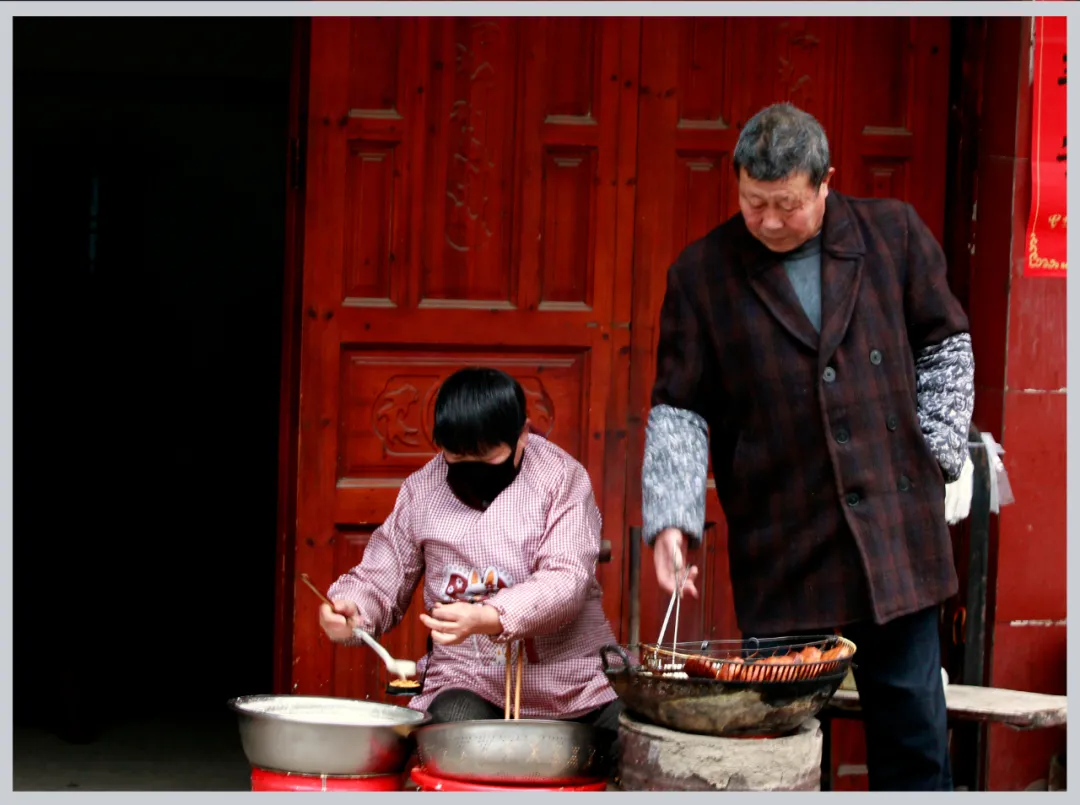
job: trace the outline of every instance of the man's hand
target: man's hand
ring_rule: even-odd
[[[684,572],[683,564],[686,551],[686,538],[679,529],[669,528],[662,531],[656,536],[653,546],[655,567],[659,586],[664,593],[669,595],[674,591],[676,582],[675,575],[676,566],[681,577]],[[681,590],[680,597],[687,594],[694,598],[698,598],[698,592],[694,583],[698,575],[698,567],[691,566]]]
[[[494,635],[500,634],[503,630],[498,610],[488,605],[479,606],[460,602],[447,605],[436,603],[430,615],[422,613],[419,617],[424,626],[431,629],[433,643],[441,645],[458,645],[468,637],[475,634]]]
[[[973,463],[969,455],[965,461],[960,475],[957,481],[945,485],[945,508],[946,522],[950,525],[954,525],[969,517],[973,492]]]
[[[320,625],[329,638],[336,642],[342,642],[353,638],[353,629],[361,627],[361,617],[357,605],[353,601],[341,599],[333,602],[333,609],[325,603],[321,605],[319,613]]]

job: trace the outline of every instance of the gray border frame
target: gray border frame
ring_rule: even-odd
[[[518,16],[679,16],[702,15],[757,16],[1069,16],[1069,39],[1080,35],[1080,8],[1075,2],[814,2],[811,6],[804,2],[420,2],[258,2],[98,2],[0,2],[0,282],[0,405],[3,411],[0,457],[2,507],[0,511],[0,584],[5,598],[0,606],[4,638],[0,660],[0,705],[7,727],[4,735],[3,780],[0,791],[11,791],[12,569],[12,480],[13,476],[12,349],[12,235],[13,109],[12,80],[13,16],[360,16],[364,15],[431,16],[496,13]],[[229,801],[243,794],[205,793],[144,793],[80,792],[69,795],[109,804],[118,801]],[[1073,375],[1080,340],[1080,291],[1072,288],[1068,292],[1068,375]],[[1068,447],[1078,440],[1080,401],[1070,397],[1068,404]],[[1080,459],[1074,450],[1067,462],[1069,491],[1080,493]],[[1077,593],[1072,583],[1079,561],[1070,553],[1068,560],[1068,605],[1075,611]],[[657,796],[687,798],[709,795],[619,793],[621,797],[656,803]],[[14,797],[52,802],[67,798],[68,793],[17,793]],[[1080,532],[1080,511],[1070,507],[1067,516],[1068,536]],[[1075,127],[1077,90],[1069,89],[1069,128]],[[1076,684],[1074,642],[1069,640],[1069,683]],[[524,792],[519,797],[537,803],[551,794]],[[1069,197],[1074,200],[1079,179],[1075,175],[1069,182]],[[1069,236],[1069,251],[1080,247],[1080,236]],[[368,794],[379,801],[392,801],[393,794]],[[901,802],[902,794],[883,794],[892,801]],[[458,795],[459,802],[473,801],[472,795]],[[1012,799],[1020,794],[998,794]]]

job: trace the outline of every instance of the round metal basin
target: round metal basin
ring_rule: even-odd
[[[332,697],[255,695],[229,700],[229,707],[237,713],[244,752],[252,765],[264,769],[298,774],[348,776],[391,774],[403,772],[411,750],[411,733],[430,719],[425,713],[385,704]]]
[[[436,776],[479,783],[505,784],[542,782],[555,785],[569,785],[590,782],[607,775],[610,769],[611,741],[605,740],[599,731],[587,725],[571,721],[524,720],[483,720],[455,722],[425,726],[415,734],[421,766]]]

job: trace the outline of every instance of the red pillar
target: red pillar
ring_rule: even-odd
[[[992,536],[991,556],[997,557],[990,576],[991,686],[1055,694],[1066,693],[1066,280],[1024,277],[1025,232],[1031,201],[1031,18],[995,18],[988,23],[979,153],[977,222],[970,294],[971,327],[976,363],[976,426],[994,435],[1007,451],[1004,457],[1016,502],[1002,509]],[[1065,750],[1065,730],[1017,733],[998,726],[989,730],[989,790],[1023,790],[1046,779],[1052,755]]]

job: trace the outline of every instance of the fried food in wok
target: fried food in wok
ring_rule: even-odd
[[[816,677],[839,669],[839,662],[851,656],[852,650],[848,644],[840,642],[824,651],[814,644],[786,653],[766,657],[744,659],[740,657],[717,659],[699,655],[691,655],[686,658],[683,669],[688,677],[705,678],[736,682],[783,682]]]

